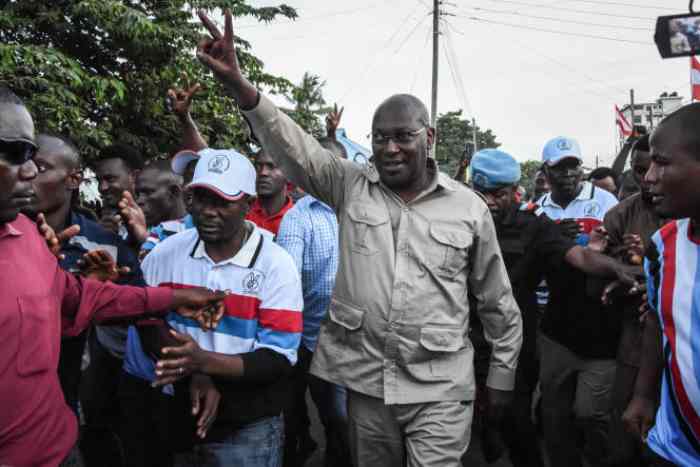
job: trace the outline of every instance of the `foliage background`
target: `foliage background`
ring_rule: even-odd
[[[197,43],[205,33],[195,15],[198,8],[210,12],[217,8],[230,8],[235,16],[252,16],[264,22],[280,17],[296,18],[296,11],[287,5],[257,8],[242,0],[55,0],[47,1],[22,0],[18,1],[0,1],[0,83],[8,86],[23,98],[32,113],[38,130],[70,135],[88,159],[95,157],[101,148],[119,140],[137,147],[146,158],[173,153],[180,140],[179,122],[165,109],[166,90],[174,85],[184,86],[183,74],[188,75],[191,82],[200,82],[203,88],[194,102],[193,116],[211,145],[222,147],[241,147],[248,141],[241,116],[223,90],[198,62],[194,54]],[[262,62],[252,54],[250,44],[238,36],[239,58],[247,76],[269,94],[289,93],[296,88],[285,78],[266,73]]]

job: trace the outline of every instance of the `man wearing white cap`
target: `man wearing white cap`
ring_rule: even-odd
[[[541,325],[540,344],[540,376],[545,444],[552,465],[580,466],[584,456],[591,465],[600,465],[607,454],[607,434],[611,404],[611,391],[616,369],[615,359],[621,327],[620,315],[602,306],[600,299],[603,284],[596,284],[596,279],[563,263],[558,272],[549,276],[549,302]],[[544,169],[551,186],[551,191],[539,200],[540,211],[559,223],[567,234],[582,246],[586,246],[593,231],[602,224],[606,212],[618,203],[615,196],[582,180],[582,158],[578,142],[572,138],[558,137],[547,142],[543,151]],[[583,439],[583,450],[579,449],[579,439]]]
[[[190,321],[179,319],[173,314],[166,317],[177,346],[163,348],[155,368],[156,385],[168,385],[187,377],[212,380],[222,396],[218,411],[199,418],[196,432],[204,440],[188,454],[195,465],[277,466],[281,458],[283,427],[281,413],[286,387],[284,381],[296,362],[302,327],[302,296],[299,275],[289,254],[273,242],[268,234],[245,219],[255,195],[255,169],[247,158],[233,150],[210,150],[201,151],[192,182],[187,187],[193,192],[190,210],[195,227],[175,235],[156,246],[144,261],[142,267],[147,283],[168,284],[176,288],[198,286],[228,291],[225,316],[211,334],[199,333]],[[199,407],[199,401],[193,401],[193,407]],[[134,363],[146,368],[143,361]]]

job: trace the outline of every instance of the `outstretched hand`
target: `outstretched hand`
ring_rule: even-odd
[[[131,271],[127,266],[119,267],[113,257],[106,250],[95,250],[86,253],[78,263],[82,275],[87,278],[97,280],[103,282],[116,282],[121,276],[126,275]]]
[[[57,234],[52,227],[48,223],[43,213],[39,213],[36,220],[37,226],[40,233],[46,242],[48,247],[51,252],[59,261],[64,259],[66,257],[61,252],[62,245],[80,232],[80,227],[77,225],[72,225]]]
[[[189,288],[185,289],[177,289],[173,290],[173,303],[177,313],[184,317],[196,320],[204,331],[215,329],[225,312],[225,307],[223,301],[227,294],[222,291],[213,291],[203,288]]]
[[[257,90],[243,75],[237,58],[234,40],[232,15],[230,10],[226,9],[224,13],[225,20],[224,33],[222,34],[210,18],[201,9],[198,13],[200,19],[211,36],[200,41],[197,50],[197,56],[201,63],[210,69],[218,80],[222,82],[240,105],[246,109],[254,108],[257,101]]]

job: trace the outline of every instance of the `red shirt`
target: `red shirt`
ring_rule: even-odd
[[[35,224],[21,214],[15,221],[0,226],[0,340],[2,347],[0,354],[0,465],[25,466],[57,466],[65,457],[77,440],[77,420],[64,401],[57,374],[61,333],[75,335],[87,327],[92,320],[100,321],[139,315],[148,310],[157,311],[166,309],[172,302],[172,291],[168,289],[128,287],[77,278],[61,269],[40,235]]]
[[[294,206],[294,204],[291,197],[287,196],[286,202],[283,206],[277,213],[270,215],[267,214],[261,204],[259,198],[255,200],[246,218],[258,226],[271,232],[276,236],[278,232],[280,224],[284,215],[288,211]]]

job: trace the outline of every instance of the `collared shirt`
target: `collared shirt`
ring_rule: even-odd
[[[146,310],[162,310],[172,302],[172,291],[165,289],[142,289],[80,279],[61,269],[32,222],[21,214],[15,221],[0,226],[0,339],[4,348],[0,355],[0,463],[14,466],[35,465],[58,465],[66,456],[75,443],[77,436],[77,420],[66,404],[60,388],[57,372],[61,333],[74,335],[86,328],[92,319],[124,318],[141,314]]]
[[[321,322],[328,312],[338,266],[338,225],[336,216],[332,209],[322,202],[307,194],[285,215],[278,232],[277,243],[290,253],[301,276],[304,300],[302,345],[311,352],[315,350]]]
[[[59,263],[63,269],[72,272],[78,272],[77,262],[85,253],[96,250],[103,250],[107,252],[114,258],[118,265],[128,267],[131,271],[124,277],[120,277],[118,283],[140,286],[145,285],[138,260],[133,250],[117,235],[96,223],[77,213],[71,211],[68,225],[77,225],[81,228],[79,234],[69,240],[63,247],[61,251],[66,257]],[[124,357],[127,335],[127,326],[116,324],[111,325],[96,325],[95,330],[97,339],[107,350],[111,354],[120,359]]]
[[[321,378],[393,404],[472,399],[474,394],[473,351],[468,335],[469,293],[476,297],[477,310],[493,346],[487,385],[497,389],[513,389],[516,364],[522,338],[521,317],[513,296],[498,245],[492,219],[484,202],[472,191],[437,171],[434,160],[430,159],[431,179],[429,186],[412,201],[407,204],[382,183],[374,165],[361,166],[335,156],[302,130],[262,95],[259,105],[245,114],[266,152],[278,155],[278,162],[290,180],[333,208],[338,216],[340,253],[339,268],[328,317],[322,325],[311,371]]]
[[[141,246],[141,251],[151,251],[158,243],[175,234],[194,227],[193,217],[188,213],[187,215],[180,219],[170,220],[163,222],[149,230],[147,239]]]
[[[664,367],[660,403],[654,425],[648,435],[647,443],[652,450],[675,465],[684,466],[700,466],[700,390],[698,334],[700,319],[700,244],[690,238],[690,220],[686,218],[668,223],[653,235],[645,264],[648,282],[648,296],[650,304],[657,314],[663,333]]]
[[[300,278],[292,259],[285,250],[273,242],[269,233],[248,221],[249,237],[235,256],[217,263],[209,257],[196,229],[191,229],[175,235],[158,245],[145,259],[142,265],[146,282],[175,288],[198,287],[226,291],[225,314],[215,329],[207,332],[201,330],[196,322],[171,313],[167,316],[168,324],[177,331],[191,335],[201,348],[207,351],[230,355],[239,355],[243,361],[244,374],[235,380],[214,377],[222,397],[217,417],[217,424],[240,426],[266,416],[278,415],[286,398],[288,387],[284,379],[296,362],[302,327],[302,310],[303,302]]]
[[[560,206],[553,200],[551,192],[542,196],[537,202],[541,209],[538,213],[543,212],[551,219],[558,221],[564,219],[572,219],[578,222],[582,228],[582,232],[576,240],[583,246],[587,245],[590,233],[602,224],[605,214],[618,203],[616,197],[605,190],[596,187],[588,181],[584,181],[577,197],[573,200],[564,208]]]
[[[277,235],[280,224],[284,216],[294,205],[291,197],[287,196],[285,203],[277,213],[272,214],[268,214],[263,207],[258,197],[252,205],[250,211],[246,217],[246,219],[251,221],[259,227],[273,233],[273,235]]]

